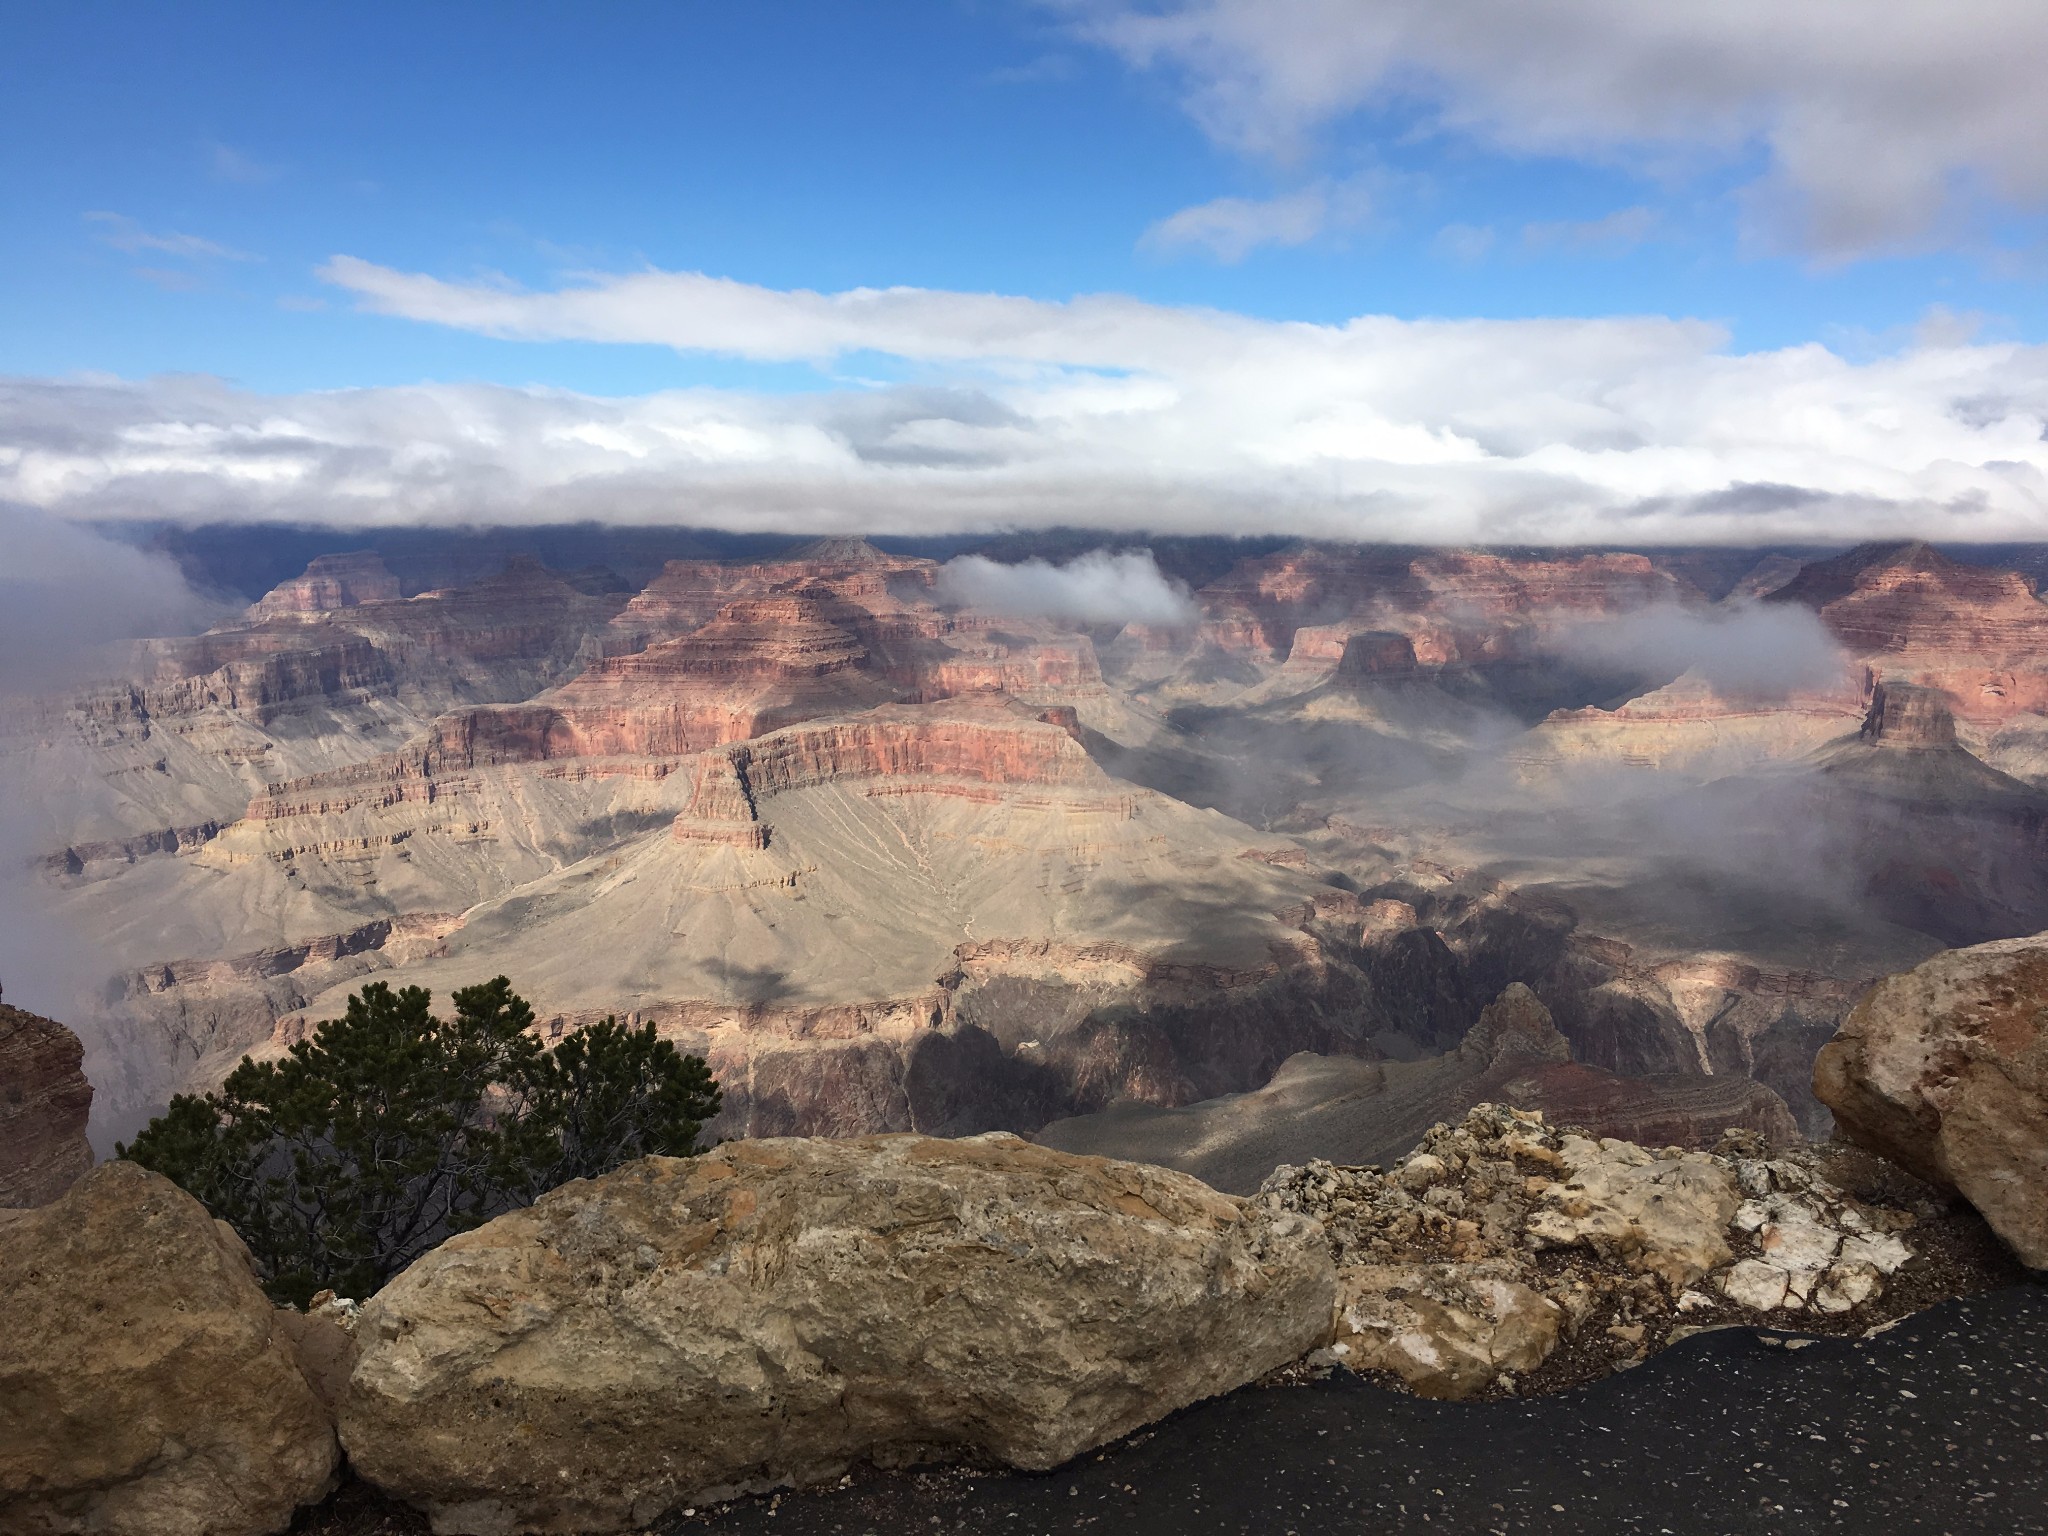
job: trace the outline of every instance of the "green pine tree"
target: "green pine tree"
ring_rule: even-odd
[[[179,1096],[121,1154],[173,1179],[234,1228],[251,1248],[273,1297],[301,1305],[321,1289],[365,1297],[435,1244],[575,1178],[595,1176],[643,1154],[691,1155],[702,1124],[718,1112],[720,1094],[701,1058],[682,1055],[648,1026],[634,1031],[609,1018],[545,1050],[531,1032],[532,1010],[502,978],[454,992],[452,1018],[435,1017],[428,991],[373,983],[349,999],[344,1018],[323,1023],[280,1062],[242,1061],[216,1094]]]

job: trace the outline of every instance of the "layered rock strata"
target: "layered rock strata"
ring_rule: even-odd
[[[362,1345],[340,1416],[342,1438],[359,1475],[429,1512],[441,1533],[586,1532],[637,1529],[676,1507],[751,1489],[826,1481],[860,1458],[891,1466],[977,1454],[1022,1468],[1047,1469],[1172,1411],[1282,1365],[1328,1336],[1333,1273],[1316,1224],[1291,1212],[1256,1210],[1166,1170],[1061,1156],[1001,1135],[950,1142],[913,1138],[729,1143],[688,1163],[651,1157],[594,1181],[574,1183],[433,1251],[366,1304],[357,1331]]]
[[[287,1529],[297,1508],[326,1494],[340,1459],[330,1417],[297,1364],[294,1325],[261,1295],[240,1241],[177,1186],[131,1162],[102,1164],[49,1207],[0,1218],[0,1293],[7,1297],[7,1323],[0,1331],[0,1528],[49,1536],[262,1536]]]
[[[57,1198],[94,1164],[86,1132],[94,1092],[82,1071],[83,1051],[80,1041],[64,1025],[20,1009],[0,1004],[0,1208],[43,1205]]]
[[[1988,944],[1941,954],[1909,972],[1880,982],[1854,1009],[1814,1063],[1814,1091],[1831,1107],[1843,1134],[1930,1181],[1963,1194],[2028,1267],[2048,1271],[2048,939],[2037,937]]]
[[[1919,684],[1940,689],[1957,715],[1974,722],[1993,722],[2048,709],[2048,611],[2023,573],[1957,562],[1922,543],[1863,545],[1831,560],[1812,562],[1765,599],[1812,607],[1852,654],[1868,666],[1873,681]]]
[[[399,582],[373,550],[315,557],[301,576],[282,583],[257,602],[250,611],[252,619],[319,614],[371,603],[398,601],[402,595]]]

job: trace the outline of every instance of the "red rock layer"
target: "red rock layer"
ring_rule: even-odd
[[[93,1092],[82,1071],[82,1047],[76,1036],[59,1023],[11,1006],[0,1005],[0,1209],[40,1205],[56,1199],[94,1164],[85,1133]]]
[[[2023,573],[1961,564],[1923,544],[1865,545],[1832,560],[1811,563],[1767,598],[1772,602],[1797,602],[1814,609],[1845,646],[1866,664],[1872,681],[1917,683],[1942,689],[1958,716],[1973,721],[1999,721],[2018,713],[2048,711],[2048,611]]]
[[[704,756],[696,767],[691,799],[671,829],[676,840],[718,842],[744,847],[767,847],[770,834],[761,823],[763,803],[779,793],[834,782],[887,778],[962,780],[999,787],[1004,798],[1025,786],[1102,786],[1105,776],[1078,742],[1065,716],[1048,721],[1003,701],[970,700],[939,710],[877,710],[861,718],[813,722],[788,728]]]
[[[530,560],[520,559],[499,575],[473,586],[400,601],[368,574],[323,572],[323,560],[258,603],[250,621],[189,638],[143,642],[141,684],[85,701],[88,711],[116,718],[189,715],[213,707],[249,714],[263,724],[301,700],[345,703],[415,688],[443,697],[523,697],[574,671],[596,648],[596,638],[622,599],[583,593]]]
[[[140,994],[158,994],[180,987],[216,988],[290,974],[306,967],[324,965],[353,956],[383,951],[414,958],[431,953],[442,939],[462,926],[462,917],[447,913],[410,913],[379,919],[344,932],[316,936],[294,944],[217,959],[183,959],[152,964],[127,978],[130,991]]]
[[[1417,556],[1395,550],[1315,546],[1240,563],[1228,576],[1197,594],[1205,613],[1201,637],[1227,650],[1290,654],[1303,627],[1319,629],[1301,660],[1338,644],[1342,635],[1376,629],[1408,636],[1423,665],[1481,662],[1524,654],[1529,639],[1560,618],[1580,619],[1624,613],[1658,601],[1698,600],[1691,588],[1641,554],[1593,554],[1544,559],[1471,551],[1443,551]]]
[[[224,828],[221,822],[210,821],[193,825],[158,829],[126,838],[84,842],[72,845],[42,860],[43,869],[50,874],[73,875],[81,873],[91,864],[106,862],[133,863],[139,858],[161,853],[173,853],[200,846],[218,836]]]
[[[895,606],[890,594],[895,583],[928,588],[936,567],[929,561],[889,556],[858,539],[813,541],[780,560],[743,564],[708,561],[672,561],[613,621],[609,648],[619,653],[686,634],[711,621],[731,601],[809,585],[847,604],[879,612]]]
[[[316,557],[301,576],[280,584],[254,605],[250,613],[255,619],[319,614],[369,603],[397,601],[401,596],[400,583],[373,551],[363,551]]]

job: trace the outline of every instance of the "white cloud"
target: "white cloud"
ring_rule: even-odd
[[[1464,265],[1473,265],[1484,259],[1495,243],[1497,232],[1490,226],[1479,226],[1459,222],[1446,225],[1440,229],[1432,242],[1432,249],[1439,255]]]
[[[261,163],[242,152],[224,143],[214,142],[209,147],[212,174],[219,180],[246,185],[262,184],[276,179],[279,173],[275,167]]]
[[[2026,210],[2048,206],[2048,93],[2040,88],[2040,61],[2048,56],[2048,8],[2033,0],[1737,0],[1653,4],[1640,0],[1164,0],[1055,0],[1085,34],[1138,66],[1170,68],[1185,81],[1189,110],[1219,142],[1255,154],[1296,161],[1319,130],[1362,109],[1417,108],[1432,126],[1514,154],[1561,154],[1667,170],[1674,160],[1737,162],[1761,150],[1770,169],[1752,190],[1751,211],[1765,232],[1831,259],[1906,245],[1954,242],[1959,205],[1980,194]]]
[[[1564,251],[1579,254],[1621,254],[1638,246],[1657,232],[1660,220],[1656,211],[1644,206],[1632,206],[1593,220],[1538,222],[1523,226],[1522,237],[1524,245],[1535,251]]]
[[[699,275],[645,271],[543,293],[447,283],[339,258],[327,270],[374,309],[501,336],[581,338],[820,362],[864,348],[916,364],[924,384],[772,395],[697,388],[622,399],[478,385],[345,390],[272,398],[189,377],[143,383],[0,381],[0,495],[77,515],[319,518],[344,522],[582,518],[901,532],[1067,523],[1210,532],[1274,531],[1423,541],[1570,542],[1845,540],[1865,537],[2040,538],[2048,510],[2048,348],[1952,340],[1853,362],[1817,344],[1737,355],[1714,325],[1669,319],[1280,322],[1100,295],[1065,302],[911,289],[787,293]]]
[[[255,261],[260,258],[199,236],[176,232],[152,232],[125,215],[106,211],[91,211],[82,215],[86,221],[99,227],[99,239],[106,245],[129,254],[152,252],[187,260]]]
[[[1191,247],[1203,247],[1220,261],[1233,264],[1261,246],[1293,247],[1305,244],[1327,230],[1350,227],[1362,221],[1370,212],[1370,197],[1360,184],[1347,183],[1336,186],[1317,184],[1265,200],[1227,197],[1185,208],[1150,226],[1140,240],[1141,247],[1167,253]]]
[[[1128,623],[1182,625],[1195,623],[1201,615],[1185,586],[1164,576],[1150,551],[1109,552],[1097,550],[1057,567],[1040,558],[1007,565],[979,556],[963,556],[948,562],[941,570],[938,591],[942,599],[994,614],[1016,617],[1043,617],[1087,624]]]

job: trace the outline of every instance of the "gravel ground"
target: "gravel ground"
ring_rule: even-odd
[[[1739,1329],[1696,1336],[1623,1373],[1547,1399],[1449,1405],[1407,1397],[1342,1374],[1312,1386],[1250,1388],[1193,1408],[1057,1473],[1034,1475],[965,1469],[857,1475],[836,1489],[745,1500],[664,1523],[661,1536],[889,1536],[1093,1531],[1138,1536],[1440,1533],[1569,1536],[1609,1532],[1664,1536],[1837,1532],[1852,1536],[2048,1536],[2048,1285],[2022,1284],[1943,1303],[1870,1339],[1812,1338]],[[351,1487],[297,1527],[309,1536],[412,1536],[425,1523]]]

